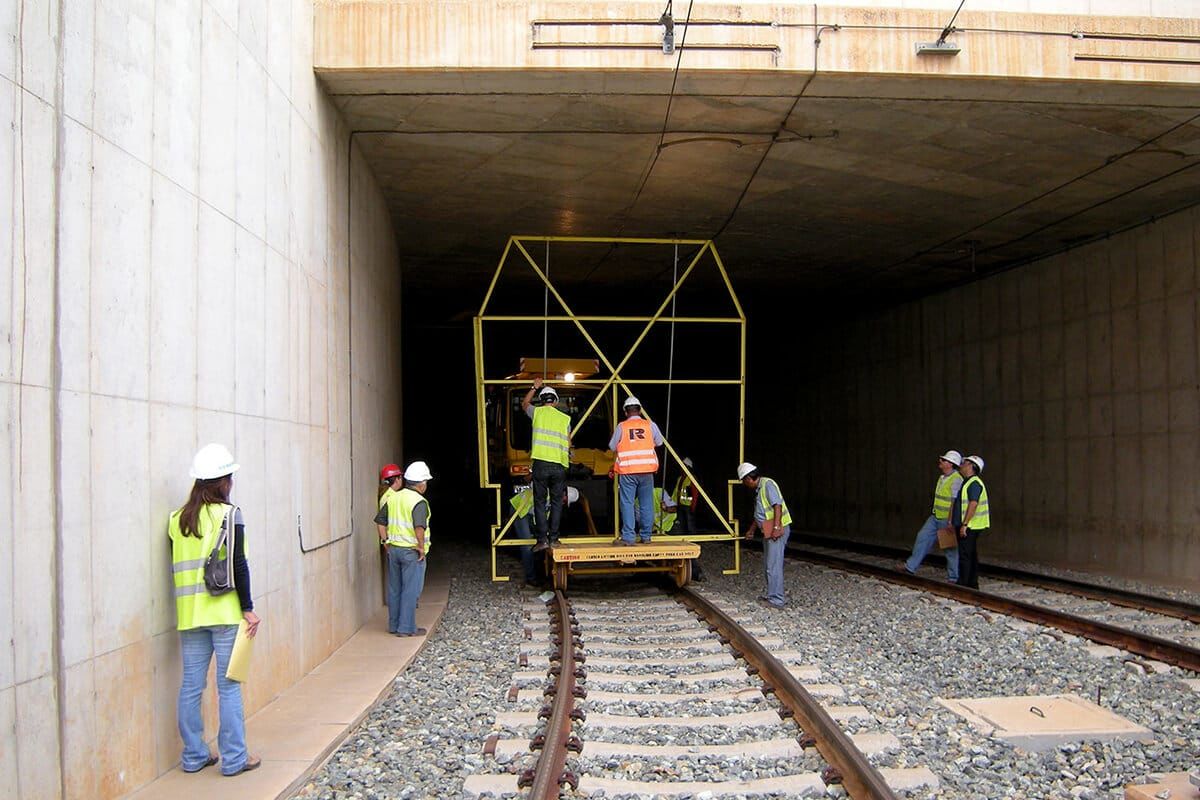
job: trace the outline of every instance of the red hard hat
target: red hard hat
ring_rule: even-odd
[[[380,468],[380,480],[384,482],[388,481],[403,474],[401,468],[396,464],[390,463]]]

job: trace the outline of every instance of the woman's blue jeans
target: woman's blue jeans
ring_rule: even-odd
[[[220,625],[180,631],[182,650],[182,679],[178,701],[178,723],[183,745],[181,765],[185,772],[197,771],[205,766],[210,754],[205,738],[201,706],[202,695],[206,687],[208,670],[214,651],[216,655],[216,679],[219,707],[218,749],[221,760],[221,771],[226,774],[238,773],[245,766],[247,755],[242,697],[240,684],[225,677],[238,629],[238,625]]]

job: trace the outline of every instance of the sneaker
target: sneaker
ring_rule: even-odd
[[[643,538],[639,541],[645,544],[649,544],[651,543],[651,539],[647,537],[648,538]]]
[[[786,604],[775,604],[764,598],[759,598],[758,603],[762,606],[774,610],[781,610],[786,608]]]
[[[401,637],[405,637],[422,636],[426,635],[429,631],[425,628],[417,628],[414,632],[408,633],[398,633],[397,635]]]
[[[549,544],[544,540],[539,540],[530,550],[535,553],[542,552],[549,549]]]
[[[622,546],[629,547],[633,547],[637,544],[636,540],[632,540],[626,541],[628,540],[621,539],[618,543]]]

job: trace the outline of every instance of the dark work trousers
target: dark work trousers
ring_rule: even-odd
[[[539,543],[558,539],[563,500],[566,483],[566,468],[559,464],[533,459],[531,471],[534,503],[534,513],[537,539]],[[547,495],[549,499],[549,520],[547,520]]]
[[[679,508],[679,517],[682,524],[676,523],[673,533],[682,534],[693,535],[696,533],[695,526],[695,513],[690,506],[683,506]]]
[[[958,585],[978,589],[978,557],[977,544],[979,537],[986,533],[988,529],[981,529],[975,530],[967,529],[965,538],[960,538],[958,547],[959,557],[959,566]]]

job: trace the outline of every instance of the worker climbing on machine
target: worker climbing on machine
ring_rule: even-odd
[[[522,408],[532,421],[531,470],[534,518],[537,542],[531,551],[540,552],[558,543],[563,498],[570,451],[570,416],[557,408],[558,394],[553,388],[544,385],[541,378],[535,378],[533,385],[523,399]],[[542,404],[535,407],[532,402],[536,392]]]
[[[744,533],[745,538],[752,539],[756,528],[762,531],[764,541],[763,546],[766,592],[758,598],[760,604],[775,609],[783,609],[786,604],[784,592],[783,564],[786,547],[790,534],[791,516],[777,482],[760,474],[757,467],[746,461],[737,467],[737,475],[744,485],[755,492],[754,520]]]
[[[959,500],[952,508],[952,521],[959,538],[959,585],[978,589],[978,558],[977,543],[978,537],[986,533],[990,526],[989,500],[986,487],[979,475],[984,469],[984,461],[979,455],[972,455],[965,458],[960,469],[964,478]]]
[[[959,556],[956,532],[950,527],[951,507],[957,501],[963,480],[957,469],[962,465],[962,456],[957,450],[949,450],[938,458],[939,476],[935,485],[931,513],[917,533],[910,558],[901,565],[901,569],[913,575],[936,543],[941,547],[946,560],[947,578],[952,583],[957,582],[959,571]]]
[[[533,508],[533,492],[528,487],[520,487],[510,500],[510,504],[514,511],[513,531],[516,538],[523,539],[534,539],[534,534],[531,525],[530,512]],[[532,585],[540,582],[535,558],[531,547],[523,546],[519,548],[523,572],[523,580],[526,585]],[[581,499],[578,488],[567,486],[563,498],[564,510]]]
[[[381,540],[387,544],[388,564],[387,601],[389,613],[388,632],[400,636],[423,636],[427,630],[416,626],[415,613],[418,599],[423,588],[426,566],[426,556],[430,547],[430,508],[424,496],[432,476],[425,461],[415,461],[402,473],[403,487],[397,465],[390,464],[381,469],[380,476],[389,486],[380,499],[379,511],[375,518]]]
[[[623,403],[626,419],[618,424],[610,440],[609,447],[616,455],[614,470],[618,477],[619,502],[621,523],[621,543],[628,546],[636,545],[634,497],[642,508],[654,508],[654,475],[658,470],[659,462],[655,448],[663,445],[664,441],[658,425],[642,417],[641,401],[631,395]],[[652,534],[653,515],[644,514],[638,524],[637,533],[643,543],[650,543]]]

